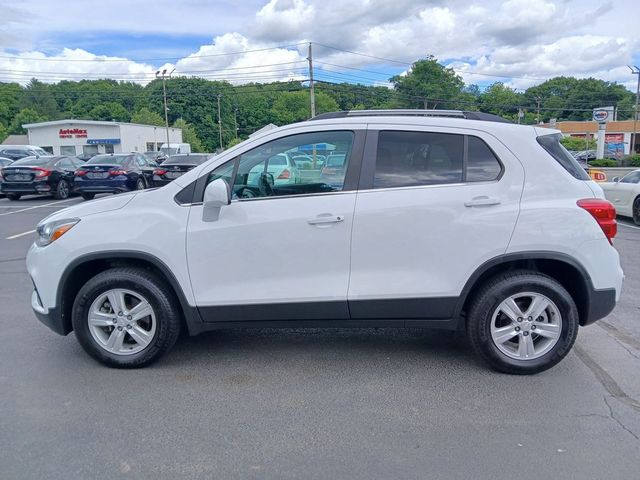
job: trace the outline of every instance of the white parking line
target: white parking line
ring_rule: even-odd
[[[27,211],[40,208],[51,206],[55,206],[56,205],[74,200],[76,200],[75,198],[71,198],[71,199],[64,200],[48,203],[46,204],[38,205],[13,211],[2,213],[0,213],[0,216],[10,215]]]
[[[618,222],[618,225],[624,226],[630,228],[636,229],[640,229],[640,227],[631,225],[624,223]]]
[[[34,229],[32,230],[31,230],[21,233],[7,237],[6,236],[6,240],[10,240],[22,237],[23,236],[31,234],[36,232],[36,230]]]

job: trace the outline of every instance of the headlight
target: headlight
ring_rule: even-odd
[[[77,224],[81,220],[78,218],[68,218],[70,219],[65,219],[47,222],[38,226],[37,231],[38,236],[36,242],[37,246],[45,246],[52,243],[63,235]]]

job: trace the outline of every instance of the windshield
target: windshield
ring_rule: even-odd
[[[190,154],[192,155],[179,155],[173,156],[163,163],[166,165],[177,164],[194,164],[198,165],[206,161],[210,157],[207,155]]]
[[[25,157],[14,162],[10,165],[15,166],[25,165],[32,166],[43,166],[47,164],[51,161],[53,157],[49,156],[45,157],[37,157]]]
[[[125,163],[129,157],[128,155],[97,155],[85,163],[89,165],[96,164],[116,164],[121,165]]]

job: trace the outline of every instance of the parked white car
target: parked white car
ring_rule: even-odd
[[[640,225],[640,169],[631,172],[620,178],[614,177],[611,182],[604,182],[600,184],[604,192],[605,197],[614,205],[617,214],[622,216],[631,217],[636,225]]]
[[[266,131],[214,157],[160,189],[121,194],[61,210],[44,219],[37,227],[37,240],[27,254],[27,268],[35,286],[31,304],[39,319],[60,335],[73,331],[85,351],[106,365],[127,368],[146,366],[169,350],[183,328],[193,335],[212,329],[259,327],[422,327],[466,330],[475,351],[498,371],[522,374],[536,373],[556,365],[570,350],[580,328],[608,315],[620,295],[623,275],[612,239],[616,233],[615,210],[597,186],[559,142],[561,134],[556,130],[505,123],[501,118],[472,111],[360,111],[318,115],[313,120]],[[281,153],[310,147],[345,153],[341,178],[336,171],[329,184],[320,177],[302,179],[300,183],[251,182],[253,168]]]

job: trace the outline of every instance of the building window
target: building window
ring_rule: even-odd
[[[53,154],[53,147],[51,146],[43,146],[45,147],[40,147],[44,150],[50,154],[54,155]]]
[[[149,151],[155,151],[155,143],[153,142],[147,142],[146,145],[146,150]]]
[[[61,146],[60,149],[60,154],[63,155],[75,156],[76,154],[76,147],[74,146]]]
[[[158,142],[157,145],[157,150],[155,151],[160,151],[163,144],[162,142]]]
[[[86,154],[92,155],[96,155],[99,153],[97,145],[84,145],[83,148],[83,153]]]
[[[106,144],[105,147],[105,153],[110,154],[110,153],[114,153],[114,145],[112,144]]]

